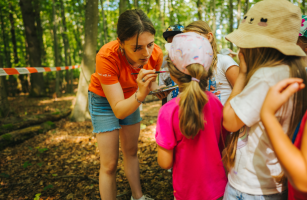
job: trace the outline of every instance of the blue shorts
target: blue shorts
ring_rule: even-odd
[[[139,108],[133,113],[125,118],[126,119],[120,119],[116,118],[110,105],[108,101],[105,97],[102,97],[90,91],[88,93],[89,109],[91,117],[92,124],[94,129],[93,128],[93,133],[99,133],[112,131],[117,129],[121,129],[121,125],[132,125],[140,122],[143,119],[140,117],[140,113]]]
[[[230,182],[228,182],[226,187],[223,200],[287,200],[288,196],[288,191],[286,190],[280,193],[273,194],[269,195],[254,195],[241,192],[237,190],[228,183]]]

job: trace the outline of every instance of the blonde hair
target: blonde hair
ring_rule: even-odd
[[[192,64],[186,67],[191,75],[184,74],[176,68],[168,56],[167,61],[170,74],[179,82],[180,97],[179,104],[179,112],[180,130],[185,137],[189,138],[193,138],[197,135],[200,130],[204,130],[205,122],[203,113],[203,109],[208,100],[207,96],[205,92],[207,85],[208,79],[212,74],[211,69],[207,72],[201,64]],[[191,81],[191,77],[197,78],[201,82]]]
[[[212,34],[212,31],[208,24],[206,22],[199,20],[200,21],[195,21],[191,23],[187,26],[185,28],[183,32],[195,32],[206,35],[211,32]],[[216,40],[214,36],[213,35],[211,44],[213,51],[213,59],[211,67],[215,72],[217,65],[217,56],[218,52],[217,49]]]
[[[263,67],[272,67],[284,64],[289,66],[290,72],[290,77],[302,78],[305,85],[307,84],[307,76],[302,58],[297,56],[288,56],[283,54],[277,50],[272,48],[264,48],[242,49],[241,47],[240,51],[244,56],[247,67],[247,76],[245,84],[246,86],[255,72],[259,69]],[[291,139],[299,122],[302,118],[304,114],[307,109],[307,89],[305,88],[294,94],[293,101],[292,114],[290,120],[290,125],[287,134]],[[229,140],[226,146],[226,153],[223,158],[225,165],[228,170],[234,166],[235,156],[236,150],[236,146],[239,136],[239,130],[231,135]],[[278,182],[283,182],[285,179],[284,172],[279,175],[274,177]]]

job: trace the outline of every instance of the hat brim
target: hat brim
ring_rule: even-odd
[[[305,52],[301,49],[301,47],[296,44],[292,42],[287,42],[283,40],[277,39],[266,35],[254,33],[252,35],[250,32],[246,32],[241,30],[235,30],[235,31],[227,35],[225,38],[229,41],[233,43],[240,48],[259,48],[264,47],[277,49],[278,50],[282,53],[289,56],[306,56]]]
[[[174,36],[178,34],[182,33],[182,31],[165,31],[167,32],[163,32],[163,36],[166,41],[167,41],[167,38],[171,36]]]

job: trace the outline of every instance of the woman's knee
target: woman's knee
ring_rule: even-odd
[[[128,148],[122,148],[124,156],[137,156],[137,153],[138,149],[137,144],[136,146]]]
[[[117,167],[117,159],[116,162],[114,161],[107,163],[102,163],[100,166],[100,172],[106,174],[110,175],[114,175],[116,173]]]

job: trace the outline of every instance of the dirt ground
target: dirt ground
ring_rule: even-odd
[[[63,119],[55,123],[57,128],[36,136],[18,145],[13,146],[0,151],[0,199],[54,199],[100,199],[98,186],[99,164],[99,154],[96,139],[92,133],[92,126],[91,122],[71,122],[67,119]],[[173,199],[172,182],[172,178],[171,173],[160,168],[157,163],[157,146],[154,139],[157,115],[162,101],[156,101],[143,105],[141,128],[138,153],[140,165],[140,174],[143,193],[149,195],[157,200],[168,200]],[[28,115],[32,115],[56,111],[69,108],[74,100],[74,96],[65,95],[56,101],[47,98],[39,99],[32,99],[25,97],[10,98],[10,101],[13,112],[11,118],[22,118]],[[131,192],[127,179],[124,174],[123,165],[123,156],[120,148],[120,152],[117,170],[117,200],[123,200],[130,199]]]

